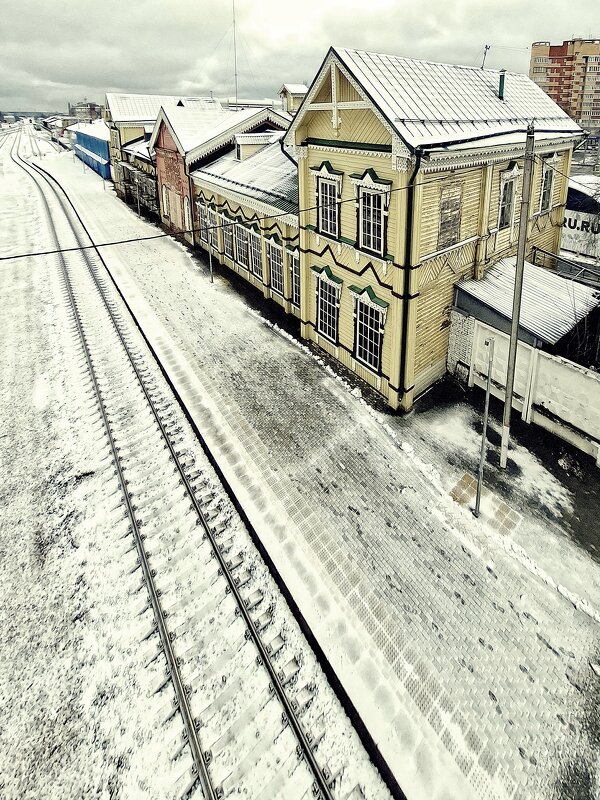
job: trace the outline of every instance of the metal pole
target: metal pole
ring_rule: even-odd
[[[209,240],[207,244],[208,246],[209,263],[210,275],[210,282],[213,283],[213,273],[212,254],[210,240],[210,232],[209,234]]]
[[[235,0],[232,0],[233,20],[233,38],[234,60],[234,73],[235,93],[235,97],[236,111],[238,104],[238,84],[237,61],[236,31],[235,8]]]
[[[516,360],[518,343],[518,334],[524,267],[524,262],[528,231],[529,211],[534,158],[534,126],[533,122],[528,125],[524,160],[523,187],[520,212],[518,244],[516,262],[515,281],[506,385],[501,442],[500,461],[500,466],[506,469],[510,432],[510,425]]]
[[[475,517],[480,517],[480,503],[485,461],[486,458],[487,432],[490,394],[495,340],[494,338],[485,339],[485,344],[489,347],[488,356],[488,369],[484,411],[482,436],[480,456],[475,507],[473,513]]]

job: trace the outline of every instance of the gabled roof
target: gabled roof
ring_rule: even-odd
[[[166,106],[160,110],[149,144],[151,148],[155,147],[161,124],[164,123],[170,132],[181,154],[187,163],[191,163],[234,140],[236,134],[245,132],[266,122],[274,123],[284,130],[290,121],[278,112],[270,108],[253,108],[234,111],[230,110],[189,107],[185,108]]]
[[[149,162],[151,161],[151,155],[148,141],[142,138],[129,143],[122,147],[122,151],[129,154]]]
[[[525,75],[505,71],[504,100],[498,97],[500,71],[416,60],[398,56],[332,47],[327,55],[286,136],[286,143],[293,144],[294,132],[318,91],[331,63],[336,63],[363,97],[373,105],[393,133],[397,133],[411,150],[467,141],[486,143],[486,139],[525,130],[529,121],[533,120],[538,133],[546,132],[577,139],[582,133],[581,128],[556,105],[545,92]]]
[[[230,152],[211,163],[191,173],[192,178],[199,181],[206,180],[213,184],[267,204],[285,213],[298,214],[298,185],[297,168],[282,151],[279,141],[268,145],[242,161],[237,160],[234,152]]]
[[[183,106],[220,107],[220,102],[211,98],[191,98],[180,95],[174,96],[121,93],[106,93],[106,107],[110,112],[113,122],[153,122],[157,117],[161,107],[167,105],[175,105],[180,102]]]
[[[302,84],[284,83],[278,93],[280,96],[285,90],[290,94],[304,95],[308,92],[308,88],[306,85]]]
[[[548,269],[525,262],[519,327],[527,331],[548,344],[555,344],[600,303],[600,292],[582,284],[561,276]],[[507,320],[511,320],[515,274],[515,257],[502,259],[489,269],[481,280],[468,279],[457,284],[457,290],[468,294],[495,311]]]

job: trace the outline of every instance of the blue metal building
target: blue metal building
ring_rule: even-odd
[[[103,119],[89,124],[78,124],[75,128],[75,134],[74,151],[80,159],[105,179],[110,179],[110,152],[109,148],[110,132]]]

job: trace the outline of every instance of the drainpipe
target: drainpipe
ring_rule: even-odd
[[[399,388],[403,397],[407,389],[405,385],[406,367],[406,358],[408,327],[408,316],[410,300],[409,296],[410,288],[410,273],[412,250],[414,219],[414,188],[417,176],[421,165],[422,151],[420,147],[415,150],[416,157],[415,166],[408,183],[407,200],[404,269],[402,333]]]

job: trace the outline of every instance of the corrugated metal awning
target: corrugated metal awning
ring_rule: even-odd
[[[520,327],[547,344],[554,345],[570,331],[600,303],[600,292],[570,279],[563,277],[548,269],[525,262],[520,319]],[[515,257],[503,259],[489,269],[481,280],[472,279],[461,282],[457,285],[457,293],[464,292],[508,320],[512,318],[515,272]]]

